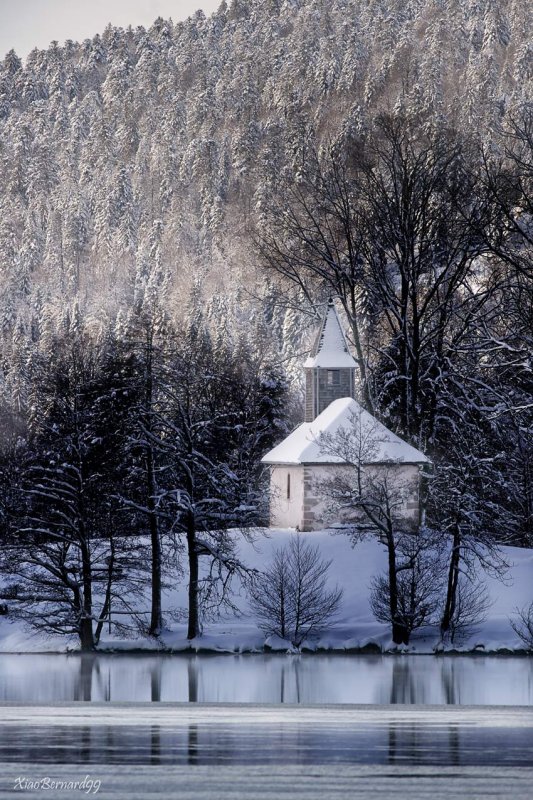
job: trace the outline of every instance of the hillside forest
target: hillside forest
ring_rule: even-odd
[[[532,9],[516,0],[232,0],[207,19],[201,12],[181,23],[157,19],[149,30],[111,28],[81,43],[69,41],[31,52],[24,64],[12,50],[0,64],[0,483],[2,597],[19,602],[21,616],[43,630],[75,634],[87,650],[97,645],[113,598],[123,601],[113,624],[125,630],[134,618],[156,637],[163,627],[161,596],[167,580],[189,583],[188,635],[194,639],[212,610],[231,603],[230,582],[247,569],[237,558],[234,530],[244,534],[267,521],[267,480],[259,459],[303,418],[302,365],[329,297],[335,297],[358,368],[357,398],[366,409],[433,460],[424,482],[425,527],[452,541],[447,597],[478,556],[480,541],[489,553],[501,543],[533,548],[533,200]],[[150,612],[130,600],[149,587]]]

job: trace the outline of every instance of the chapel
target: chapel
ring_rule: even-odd
[[[366,476],[374,476],[377,482],[386,474],[389,483],[394,482],[399,488],[395,509],[398,525],[407,530],[417,531],[420,524],[420,509],[419,494],[421,469],[430,462],[425,455],[389,430],[354,399],[357,364],[350,352],[334,302],[330,299],[311,353],[304,364],[305,380],[305,421],[262,458],[262,462],[270,466],[270,527],[275,528],[293,528],[303,531],[320,530],[332,521],[325,519],[327,505],[319,488],[329,476],[353,469],[334,448],[324,446],[324,441],[335,442],[340,435],[351,437],[359,448],[361,463]],[[353,522],[360,512],[353,511],[353,516],[345,509],[339,523]]]

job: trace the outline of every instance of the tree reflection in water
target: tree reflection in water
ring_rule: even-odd
[[[84,654],[79,656],[79,672],[77,686],[75,687],[73,699],[81,701],[92,701],[92,691],[93,673],[96,656],[92,654]]]
[[[100,702],[218,702],[302,704],[353,704],[533,705],[533,659],[516,657],[387,655],[381,656],[303,654],[219,655],[145,654],[23,655],[3,654],[0,663],[0,702],[49,703],[69,701]]]
[[[187,665],[188,691],[188,702],[194,703],[198,702],[198,667],[197,663],[190,660]]]
[[[152,665],[150,671],[150,676],[151,702],[161,702],[161,696],[162,670],[162,664],[161,660],[156,660]]]

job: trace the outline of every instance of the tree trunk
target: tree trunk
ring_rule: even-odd
[[[286,624],[285,601],[285,595],[284,586],[282,582],[280,597],[280,630],[281,638],[284,639],[286,638]]]
[[[410,632],[406,626],[401,623],[393,622],[392,627],[392,637],[394,644],[399,645],[409,645]]]
[[[80,621],[80,628],[79,632],[81,649],[82,652],[92,652],[95,648],[92,624],[92,619],[84,617],[82,617]]]
[[[97,624],[94,636],[95,645],[97,646],[99,642],[104,624],[110,613],[111,599],[111,594],[113,582],[113,576],[115,552],[113,539],[111,537],[111,554],[108,567],[108,572],[106,590],[104,601]]]
[[[154,636],[159,636],[162,628],[162,610],[161,587],[161,546],[158,528],[156,519],[154,520],[155,515],[150,514],[151,547],[152,558],[151,571],[151,617],[149,635]]]
[[[375,413],[374,403],[372,397],[366,365],[360,334],[356,306],[355,295],[353,291],[350,296],[350,308],[345,307],[349,317],[352,336],[356,352],[356,359],[359,370],[362,389],[363,401],[364,406],[371,414]]]
[[[78,585],[73,588],[74,599],[73,597],[73,604],[78,620],[78,633],[80,641],[80,648],[82,652],[86,652],[94,650],[94,643],[92,627],[92,620],[86,618],[84,608],[84,602],[81,590]]]
[[[188,604],[188,629],[187,638],[190,640],[199,635],[198,585],[199,573],[199,561],[196,546],[196,533],[194,519],[190,513],[187,528],[187,538],[189,573]]]
[[[396,554],[394,536],[391,531],[387,536],[388,568],[389,594],[389,604],[392,623],[392,637],[394,644],[398,645],[403,644],[408,645],[410,633],[405,625],[397,620],[398,608],[398,595],[396,565]]]
[[[146,461],[148,488],[148,495],[149,523],[151,542],[151,617],[149,635],[154,636],[159,636],[162,626],[161,568],[161,545],[157,514],[155,506],[155,493],[156,489],[152,448],[147,446]]]
[[[459,577],[461,538],[459,524],[457,520],[454,528],[453,541],[448,576],[446,600],[440,627],[442,637],[444,638],[449,633],[455,610],[457,594],[457,588]]]
[[[160,635],[162,627],[161,569],[161,545],[156,505],[156,494],[157,488],[155,476],[154,454],[151,444],[147,444],[145,448],[145,458],[147,503],[151,544],[151,614],[149,635],[156,637]],[[153,404],[153,331],[152,322],[146,328],[145,377],[145,405],[147,413],[146,423],[149,430],[151,429],[151,419]]]
[[[411,407],[409,416],[410,422],[409,436],[417,441],[420,446],[419,396],[420,388],[420,321],[418,317],[418,309],[416,292],[414,292],[412,299],[412,322],[411,353],[410,403]]]
[[[410,382],[410,375],[411,369],[409,353],[409,327],[408,298],[409,288],[406,273],[407,268],[405,264],[402,270],[400,303],[401,323],[399,334],[399,355],[398,362],[401,368],[399,392],[399,405],[401,425],[404,434],[409,435],[411,431],[411,424],[410,413],[411,409],[410,396],[411,387]]]
[[[81,607],[80,630],[80,641],[82,651],[91,651],[95,649],[95,644],[93,631],[92,608],[92,574],[89,547],[85,538],[85,532],[83,526],[80,532],[81,545],[82,567],[83,599]]]

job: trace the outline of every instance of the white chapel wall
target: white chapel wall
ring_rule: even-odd
[[[291,528],[301,528],[303,516],[304,496],[304,470],[302,466],[279,465],[271,468],[270,496],[270,527]],[[287,479],[290,475],[290,497],[287,497]]]

